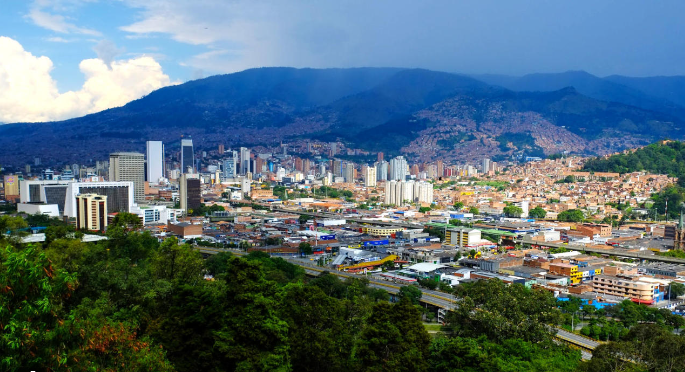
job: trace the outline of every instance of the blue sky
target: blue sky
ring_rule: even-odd
[[[685,75],[685,26],[681,19],[685,11],[685,2],[670,0],[651,2],[629,0],[585,1],[405,0],[347,1],[301,0],[1,0],[0,35],[15,52],[9,61],[0,54],[0,67],[21,59],[20,65],[33,66],[42,57],[50,58],[51,66],[43,67],[38,86],[57,87],[44,99],[71,102],[74,106],[56,115],[47,110],[22,116],[20,112],[0,118],[0,122],[19,119],[42,121],[90,112],[124,102],[106,94],[104,87],[98,93],[86,86],[100,85],[131,92],[126,98],[136,97],[160,86],[187,81],[194,78],[264,66],[325,67],[381,66],[418,67],[454,72],[520,75],[528,73],[582,70],[601,76],[619,74],[632,76]],[[126,71],[134,64],[139,78],[153,71],[155,78],[140,87]],[[24,92],[31,79],[26,79],[19,85],[0,82],[0,88]],[[95,58],[105,61],[106,69],[95,66],[80,66],[82,62]],[[0,92],[0,109],[17,105]],[[14,65],[14,74],[29,73]],[[63,94],[74,92],[78,99]]]

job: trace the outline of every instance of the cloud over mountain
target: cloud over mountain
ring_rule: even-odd
[[[56,82],[52,77],[53,62],[47,56],[36,56],[25,50],[21,44],[10,38],[0,36],[0,82],[0,122],[37,122],[66,119],[120,106],[162,87],[173,84],[170,79],[162,70],[162,66],[151,57],[145,56],[124,60],[112,61],[109,67],[101,58],[87,59],[80,62],[79,68],[86,78],[80,90],[60,93]]]

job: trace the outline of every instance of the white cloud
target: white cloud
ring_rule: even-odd
[[[75,40],[66,39],[61,37],[49,37],[45,39],[46,41],[58,43],[69,43]]]
[[[72,23],[67,21],[67,20],[64,16],[57,14],[52,14],[44,11],[40,8],[36,7],[36,8],[31,9],[27,17],[33,21],[37,25],[49,30],[61,33],[75,33],[96,36],[101,36],[101,33],[95,30],[79,27]]]
[[[120,106],[162,87],[173,84],[167,75],[163,73],[162,68],[153,58],[146,56],[119,61],[113,61],[110,68],[100,59],[86,59],[80,63],[79,68],[85,76],[86,81],[80,90],[60,93],[50,73],[53,67],[52,61],[46,56],[37,57],[24,50],[21,44],[10,38],[0,36],[0,77],[0,122],[39,122],[72,118],[114,107]]]

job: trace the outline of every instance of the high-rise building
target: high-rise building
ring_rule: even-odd
[[[405,180],[408,173],[407,166],[407,162],[403,156],[397,156],[390,161],[390,171],[391,173],[389,179],[394,180],[401,180],[399,181]]]
[[[165,177],[164,171],[165,167],[164,158],[164,146],[162,141],[147,141],[146,144],[147,170],[146,168],[146,180],[151,184],[158,184],[160,179]]]
[[[333,142],[331,142],[330,145],[330,156],[335,156],[337,153],[337,143]]]
[[[195,164],[194,150],[193,143],[192,139],[182,139],[181,142],[181,173],[194,173],[196,165]]]
[[[354,175],[355,171],[354,164],[352,163],[346,163],[345,166],[345,172],[344,174],[345,182],[350,183],[354,183],[355,177]]]
[[[180,208],[184,210],[188,214],[192,210],[197,210],[201,204],[201,184],[197,174],[184,174],[180,176],[179,185],[179,198]]]
[[[4,175],[4,194],[6,199],[15,198],[20,195],[19,188],[19,175]]]
[[[365,171],[365,175],[364,179],[366,188],[367,187],[376,187],[377,175],[377,171],[375,166],[371,167],[367,167]]]
[[[384,153],[382,152],[378,152],[377,155],[377,162],[379,162],[379,163],[384,161]]]
[[[407,202],[412,203],[416,202],[423,203],[433,203],[433,186],[430,182],[400,181],[396,181],[392,180],[387,182],[385,187],[385,204],[400,206],[407,204]]]
[[[376,164],[377,180],[381,181],[385,181],[388,180],[388,173],[389,163],[386,161],[381,161]]]
[[[128,181],[133,183],[134,189],[134,201],[145,201],[145,162],[144,155],[140,153],[130,152],[120,152],[110,154],[109,181]]]
[[[238,153],[235,151],[230,151],[225,153],[226,156],[223,163],[223,173],[225,178],[236,178],[238,171]]]
[[[222,144],[218,145],[218,153],[220,156],[224,154],[225,150],[224,146],[225,145]]]
[[[242,147],[240,149],[240,173],[241,175],[245,175],[246,173],[250,172],[250,164],[251,156],[250,151],[248,148]]]
[[[490,162],[491,162],[489,158],[484,158],[482,161],[482,171],[485,175],[486,174],[489,172],[490,168]]]
[[[78,230],[99,231],[103,231],[104,232],[107,226],[107,196],[92,194],[80,194],[76,196],[76,227]]]
[[[336,177],[343,177],[343,162],[340,160],[335,159],[337,160],[333,160],[332,169],[333,175]]]
[[[444,164],[442,160],[439,160],[435,163],[437,163],[437,177],[443,177],[444,175]]]

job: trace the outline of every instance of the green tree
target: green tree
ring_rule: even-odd
[[[669,297],[674,299],[681,296],[685,295],[685,285],[681,283],[675,282],[671,282],[670,286],[669,287],[670,292]]]
[[[545,217],[547,213],[544,209],[538,206],[529,211],[529,217],[537,219],[540,219],[545,218]]]
[[[226,307],[220,319],[220,326],[215,332],[215,342],[213,346],[223,360],[222,365],[223,369],[233,371],[287,371],[291,369],[288,351],[288,324],[277,316],[278,303],[275,298],[276,286],[265,279],[259,262],[234,257],[228,261],[230,275],[225,276],[226,289],[223,302],[231,305]]]
[[[10,239],[14,241],[18,241],[21,237],[29,234],[24,230],[29,226],[24,219],[20,217],[15,217],[3,215],[0,218],[0,238],[5,238]]]
[[[401,287],[398,293],[398,297],[401,299],[405,298],[409,300],[413,305],[418,305],[420,300],[422,296],[422,292],[418,287],[411,285]]]
[[[519,217],[523,214],[523,210],[519,207],[511,205],[503,208],[503,210],[504,214],[508,217]]]
[[[475,207],[470,207],[468,211],[468,213],[474,214],[475,215],[479,214],[479,209]]]
[[[127,231],[135,230],[143,226],[140,217],[135,214],[124,212],[120,212],[113,218],[112,222],[108,228],[115,227],[120,227]]]
[[[201,254],[195,250],[188,244],[179,245],[178,241],[175,237],[171,237],[164,240],[155,254],[152,259],[152,268],[153,274],[156,278],[171,281],[178,281],[182,283],[196,283],[203,278],[201,276],[204,266]]]
[[[464,208],[464,203],[460,201],[458,201],[454,203],[454,208],[459,211],[460,210],[463,208]]]
[[[227,273],[228,266],[228,262],[233,255],[228,252],[221,252],[214,255],[212,255],[204,262],[207,272],[211,275],[215,276]]]
[[[357,355],[361,371],[380,371],[419,372],[427,370],[429,353],[430,337],[426,331],[420,319],[420,314],[416,307],[407,299],[403,299],[397,304],[382,302],[375,305],[366,327],[361,334],[357,349]]]
[[[345,308],[340,301],[328,296],[318,287],[297,283],[287,285],[283,291],[279,309],[280,318],[288,324],[288,348],[293,371],[346,371],[351,367],[349,363],[353,347],[353,336],[345,321]]]
[[[575,209],[569,209],[571,210],[562,211],[562,212],[558,214],[557,220],[565,222],[582,222],[585,218],[583,213],[581,210]]]
[[[426,213],[430,211],[432,209],[429,207],[420,207],[419,210],[420,213]]]
[[[301,254],[307,255],[311,255],[313,253],[313,249],[310,243],[306,242],[301,242],[298,248]]]

